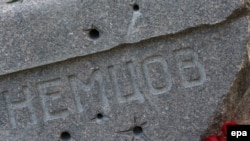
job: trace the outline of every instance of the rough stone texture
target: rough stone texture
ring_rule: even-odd
[[[103,0],[98,2],[91,0],[60,0],[60,2],[53,0],[23,0],[23,3],[18,2],[8,5],[2,2],[0,4],[0,74],[4,74],[64,60],[74,57],[95,53],[113,48],[118,45],[126,43],[133,43],[142,40],[161,35],[173,34],[191,27],[207,24],[215,24],[225,20],[235,10],[240,8],[244,3],[239,0],[195,0],[175,1],[177,0],[159,1],[139,0],[134,2],[130,0]],[[89,39],[87,30],[93,27],[92,25],[100,31],[100,39],[96,40]],[[139,6],[139,11],[133,11],[132,5],[136,2]]]
[[[237,75],[230,89],[230,90],[223,100],[221,105],[217,110],[216,114],[215,115],[212,119],[212,121],[204,135],[213,134],[218,134],[220,133],[220,129],[223,123],[227,121],[235,121],[240,124],[250,124],[250,110],[249,112],[250,107],[249,102],[250,96],[249,91],[250,81],[249,76],[250,78],[250,68],[249,55],[246,55],[243,63],[242,68]],[[248,50],[249,48],[249,43],[248,45]]]
[[[50,141],[61,140],[60,134],[65,131],[70,133],[72,141],[88,140],[93,141],[135,141],[139,140],[148,141],[200,141],[212,121],[221,101],[230,91],[232,84],[237,83],[235,78],[242,68],[244,57],[247,53],[248,21],[246,16],[242,15],[241,9],[243,2],[235,0],[208,0],[200,1],[188,0],[184,2],[172,1],[136,1],[141,10],[135,12],[130,5],[132,1],[100,1],[96,2],[88,1],[69,1],[63,0],[59,3],[51,0],[40,1],[25,1],[11,5],[1,4],[0,41],[1,50],[0,55],[1,64],[0,89],[0,139],[5,141],[22,140]],[[88,37],[88,31],[81,30],[91,27],[92,23],[100,32],[100,38],[93,40]]]

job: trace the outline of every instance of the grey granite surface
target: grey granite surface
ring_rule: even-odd
[[[59,140],[84,141],[199,141],[202,135],[208,126],[222,98],[227,94],[234,79],[239,70],[246,51],[248,22],[246,17],[241,17],[215,25],[202,26],[177,34],[158,37],[127,45],[121,45],[110,50],[75,58],[60,62],[0,76],[0,140],[9,141],[55,141]],[[102,37],[96,41],[89,42],[89,46],[78,50],[84,54],[91,50],[98,51],[110,48],[116,40],[107,39],[104,32]],[[53,45],[44,47],[43,54],[43,59],[53,61],[50,57],[61,58],[56,55],[48,57],[44,54],[53,54],[57,47]],[[74,44],[70,41],[62,40],[60,52],[67,52],[66,47],[71,47],[79,43]],[[139,34],[146,30],[146,26],[138,34],[138,38],[125,40],[132,42],[140,38],[148,38],[147,34]],[[26,46],[33,49],[42,50],[41,46]],[[178,31],[172,28],[165,25],[166,30]],[[60,40],[60,36],[47,35]],[[41,42],[47,36],[41,35]],[[199,23],[199,21],[193,21],[193,25]],[[65,58],[74,55],[69,53]],[[78,38],[76,33],[71,36]],[[117,35],[117,39],[124,40]],[[177,28],[182,26],[175,24]],[[161,29],[162,33],[167,32]],[[126,30],[121,26],[121,30]],[[55,32],[65,32],[59,30]]]
[[[200,141],[210,124],[222,100],[228,93],[236,77],[242,66],[243,59],[247,54],[248,28],[248,18],[244,13],[245,0],[159,0],[155,1],[143,0],[102,0],[98,1],[88,0],[24,0],[9,4],[4,1],[0,1],[0,141],[140,141]]]
[[[155,1],[145,0],[102,0],[98,1],[88,0],[24,0],[10,4],[6,4],[6,0],[1,0],[0,5],[0,75],[27,69],[64,60],[78,56],[82,56],[108,50],[122,44],[139,42],[139,41],[163,35],[174,34],[189,28],[206,24],[210,25],[219,23],[227,19],[235,10],[243,6],[243,0],[159,0]],[[99,31],[99,39],[93,39],[89,37],[89,29],[95,29]]]

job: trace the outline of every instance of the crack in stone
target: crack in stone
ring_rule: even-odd
[[[192,27],[186,28],[182,30],[178,31],[174,33],[167,34],[154,37],[148,38],[144,40],[141,40],[137,42],[131,43],[125,43],[118,45],[115,47],[108,49],[110,50],[117,47],[124,45],[138,44],[146,42],[150,40],[157,39],[155,38],[160,38],[165,37],[163,38],[169,37],[173,37],[177,35],[184,34],[186,34],[195,30],[206,28],[211,28],[219,25],[223,25],[232,22],[232,20],[238,19],[238,18],[246,16],[250,13],[250,1],[248,0],[246,0],[243,5],[236,9],[227,17],[223,20],[219,22],[212,24],[202,24]],[[106,49],[105,51],[107,51]],[[97,51],[96,53],[98,53]]]
[[[190,33],[196,31],[201,31],[210,28],[212,28],[227,24],[239,18],[246,16],[250,13],[250,2],[249,0],[245,0],[244,4],[238,8],[233,11],[228,17],[221,21],[217,23],[213,24],[201,24],[197,26],[188,28],[185,29],[174,33],[156,36],[157,37],[153,37],[138,41],[139,42],[127,43],[122,43],[120,44],[105,50],[99,51],[85,55],[77,55],[73,57],[66,58],[59,61],[56,61],[49,63],[39,65],[24,69],[20,69],[16,71],[9,72],[2,74],[0,74],[0,76],[17,73],[22,71],[40,67],[48,65],[66,61],[66,60],[70,60],[75,58],[87,56],[92,55],[103,52],[107,52],[113,49],[117,48],[121,48],[125,46],[132,45],[146,44],[152,42],[161,40],[169,38],[177,38],[182,35]]]
[[[145,39],[141,40],[137,41],[139,42],[127,43],[121,43],[108,49],[103,50],[91,53],[84,55],[78,55],[70,57],[60,60],[56,60],[51,62],[43,63],[29,67],[21,69],[14,70],[0,74],[0,76],[8,74],[10,74],[30,69],[47,65],[61,62],[72,59],[73,58],[81,57],[94,54],[111,50],[115,48],[118,48],[122,46],[129,45],[133,44],[133,45],[146,43],[156,40],[164,38],[173,38],[183,34],[187,34],[191,32],[206,28],[212,28],[216,26],[223,25],[229,23],[234,20],[241,17],[247,16],[250,10],[249,11],[250,7],[249,0],[244,0],[241,6],[233,11],[230,15],[223,20],[212,24],[202,24],[192,27],[186,28],[184,29],[173,33],[161,35]]]

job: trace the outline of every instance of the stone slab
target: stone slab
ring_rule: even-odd
[[[242,61],[246,52],[248,22],[246,16],[219,24],[201,27],[189,31],[147,40],[135,44],[123,45],[107,51],[72,59],[11,74],[0,76],[0,138],[11,141],[15,140],[22,141],[32,140],[41,141],[69,140],[76,141],[84,140],[93,141],[123,141],[127,140],[162,141],[199,141],[201,136],[206,129],[222,97],[226,95],[237,73],[240,69]],[[62,131],[69,133],[70,137],[66,134],[61,135]]]
[[[164,35],[173,34],[192,27],[215,24],[219,23],[227,19],[235,10],[240,8],[243,4],[243,0],[187,0],[183,1],[175,0],[161,1],[139,0],[135,1],[127,0],[104,0],[100,1],[86,0],[60,0],[60,3],[56,0],[23,0],[23,2],[17,2],[10,4],[4,3],[8,0],[1,0],[0,5],[0,75],[35,67],[60,61],[78,56],[82,56],[108,50],[122,44],[133,43],[153,37]],[[93,28],[98,29],[100,36],[98,39],[92,39],[88,37],[89,30]],[[133,10],[134,3],[138,5],[139,10]]]

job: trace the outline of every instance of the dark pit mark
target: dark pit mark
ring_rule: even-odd
[[[98,113],[96,116],[97,119],[103,119],[103,114],[102,113]]]
[[[63,132],[62,132],[60,136],[61,140],[65,141],[69,141],[71,138],[71,136],[69,132],[65,131]]]
[[[139,9],[139,5],[137,4],[133,4],[133,9],[134,11],[138,11]]]
[[[142,127],[138,126],[136,126],[133,128],[133,132],[135,135],[139,135],[143,133],[143,131]]]
[[[100,34],[98,30],[96,29],[90,29],[89,32],[89,37],[92,39],[98,39],[100,36]]]

